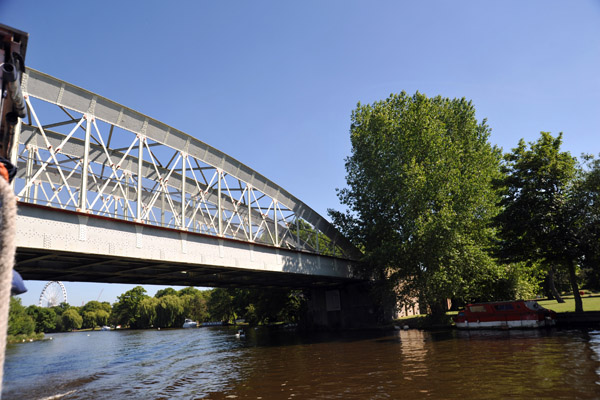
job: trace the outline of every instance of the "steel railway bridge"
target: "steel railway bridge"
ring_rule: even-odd
[[[207,286],[327,286],[353,279],[352,268],[358,252],[330,223],[281,187],[237,160],[191,136],[110,100],[35,70],[28,69],[21,86],[28,109],[27,117],[18,124],[13,142],[12,161],[19,168],[14,184],[19,203],[17,269],[27,279]]]
[[[282,287],[311,289],[310,306],[315,324],[357,325],[343,320],[356,320],[356,313],[373,314],[363,280],[355,273],[360,254],[333,226],[304,203],[264,176],[226,154],[183,132],[101,96],[33,69],[26,69],[24,63],[28,34],[0,24],[0,67],[2,75],[2,93],[0,129],[0,156],[17,166],[17,174],[12,183],[18,202],[15,269],[27,280],[70,281],[224,287]]]

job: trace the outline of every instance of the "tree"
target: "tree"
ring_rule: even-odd
[[[167,295],[159,298],[159,299],[156,309],[156,325],[167,328],[180,327],[183,325],[185,317],[183,313],[184,311],[184,306],[181,298],[176,295]]]
[[[112,308],[109,302],[102,302],[92,300],[85,304],[81,309],[82,313],[84,311],[94,311],[103,310],[108,313],[110,313]]]
[[[21,299],[17,297],[11,297],[10,300],[8,323],[8,335],[31,335],[35,329],[35,321],[27,312],[25,307],[21,303]]]
[[[146,328],[153,327],[156,322],[157,312],[157,308],[159,301],[156,297],[152,298],[151,297],[147,297],[140,302],[139,309],[140,316],[138,322],[138,326],[142,328]]]
[[[61,317],[62,321],[62,325],[64,330],[70,330],[79,329],[82,327],[83,319],[81,315],[77,311],[73,306],[63,312]]]
[[[139,305],[144,298],[147,298],[146,291],[142,286],[137,286],[126,292],[117,298],[118,301],[113,305],[113,313],[111,318],[114,320],[115,324],[119,324],[133,328],[141,328],[138,324],[140,317]]]
[[[317,251],[321,254],[334,256],[335,255],[340,255],[341,251],[335,248],[334,248],[332,240],[324,234],[318,234],[318,231],[307,222],[302,219],[296,219],[289,227],[290,234],[294,237],[299,239],[301,246],[313,251]]]
[[[45,333],[57,331],[57,317],[56,313],[53,308],[46,308],[33,305],[27,307],[27,313],[34,319],[35,323],[35,332],[43,332]]]
[[[578,211],[580,217],[576,226],[579,240],[580,256],[580,261],[585,278],[587,287],[591,289],[600,290],[600,242],[597,237],[600,237],[600,160],[590,155],[583,155],[583,164],[580,169],[581,174],[575,185],[573,190],[575,199],[573,208]]]
[[[339,200],[349,209],[344,213],[328,210],[333,221],[364,254],[363,273],[370,278],[389,282],[403,296],[418,297],[428,304],[431,312],[438,315],[444,311],[447,297],[462,300],[486,299],[493,295],[480,290],[481,283],[500,279],[504,273],[487,251],[493,244],[493,230],[490,223],[498,211],[497,203],[498,195],[490,183],[499,177],[501,151],[488,142],[490,131],[485,122],[477,123],[473,104],[465,99],[429,98],[417,92],[412,98],[403,92],[371,105],[358,105],[352,114],[351,136],[352,154],[346,160],[347,181],[348,187],[338,191]]]
[[[179,293],[184,305],[184,315],[187,317],[197,321],[208,321],[210,315],[208,309],[208,300],[210,292],[208,291],[201,291],[194,289],[194,292],[186,291],[190,294],[183,294],[181,292],[189,288],[184,288]]]
[[[208,303],[208,308],[211,319],[219,321],[229,321],[234,318],[235,314],[234,303],[234,296],[226,289],[220,288],[212,289]]]
[[[177,291],[174,289],[170,287],[163,289],[157,291],[154,297],[156,298],[160,298],[164,296],[171,295],[177,295]]]
[[[83,322],[82,327],[86,328],[90,328],[94,329],[97,325],[98,326],[106,325],[112,309],[109,302],[104,302],[94,301],[90,301],[81,308],[80,314],[83,318]]]
[[[301,292],[282,288],[271,288],[267,289],[237,289],[235,297],[236,299],[236,314],[244,318],[249,324],[254,325],[265,323],[284,322],[294,322],[299,319],[299,315],[303,307],[304,298],[301,294]]]
[[[64,302],[60,304],[60,305],[52,307],[52,308],[58,316],[61,316],[64,311],[71,307],[68,303]]]
[[[82,319],[82,327],[86,329],[90,329],[88,328],[94,329],[97,325],[96,316],[96,312],[94,311],[82,311],[80,315],[81,315]]]
[[[297,322],[304,311],[306,304],[306,300],[301,291],[278,288],[230,288],[226,289],[215,289],[210,292],[210,297],[208,301],[208,310],[212,319],[229,320],[236,318],[242,318],[251,325],[279,322]]]
[[[503,181],[504,193],[501,203],[503,210],[498,219],[501,242],[501,255],[504,260],[519,261],[540,265],[549,276],[550,286],[553,287],[553,276],[556,268],[561,268],[568,272],[573,293],[575,297],[576,311],[583,311],[577,283],[576,268],[579,250],[577,226],[582,217],[580,200],[574,186],[577,176],[576,159],[567,152],[560,151],[562,143],[562,132],[556,138],[547,132],[541,132],[540,138],[535,142],[529,143],[529,148],[522,139],[516,148],[506,155],[503,167],[505,174]],[[561,301],[558,291],[553,290],[555,298]]]
[[[190,295],[194,296],[203,292],[195,288],[190,286],[191,287],[186,287],[178,291],[176,294],[180,296]]]
[[[97,325],[102,326],[107,325],[108,323],[109,318],[110,314],[104,309],[97,309],[99,310],[95,311],[96,317],[95,315],[96,323]]]

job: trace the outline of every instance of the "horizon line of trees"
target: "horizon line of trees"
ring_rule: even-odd
[[[93,329],[107,325],[136,329],[155,328],[181,328],[186,318],[201,322],[217,321],[230,322],[241,319],[251,325],[298,322],[305,311],[306,298],[302,291],[283,289],[233,289],[217,288],[209,290],[199,290],[189,286],[178,291],[170,287],[157,291],[154,297],[148,296],[143,286],[137,286],[119,296],[114,304],[107,302],[91,301],[80,307],[72,306],[67,303],[52,307],[22,306],[20,297],[11,297],[9,315],[8,335],[13,337],[20,336],[30,336],[36,333],[66,332],[81,329]]]

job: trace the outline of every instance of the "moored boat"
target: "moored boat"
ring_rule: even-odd
[[[528,300],[511,301],[482,303],[469,304],[453,318],[457,328],[464,329],[509,329],[550,327],[555,325],[556,321],[556,313],[541,306],[536,301]]]
[[[185,321],[182,327],[185,328],[195,328],[198,326],[197,322],[190,319],[185,319]]]

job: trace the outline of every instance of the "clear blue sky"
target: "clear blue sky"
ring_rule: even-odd
[[[403,90],[412,94],[417,90],[429,96],[464,97],[473,100],[479,119],[487,118],[492,131],[491,142],[508,151],[522,138],[533,142],[541,131],[564,132],[564,148],[577,156],[583,152],[600,153],[600,0],[560,1],[360,1],[340,0],[291,2],[287,1],[56,1],[0,0],[0,22],[30,33],[27,65],[114,100],[177,128],[233,156],[278,183],[324,216],[328,207],[341,209],[334,189],[345,186],[344,158],[350,154],[349,130],[351,113],[358,102],[371,103]],[[96,299],[102,290],[101,301],[113,301],[131,285],[65,283],[72,306]],[[36,302],[44,282],[26,282],[30,292],[22,297],[24,305]],[[151,295],[157,287],[146,287]]]

